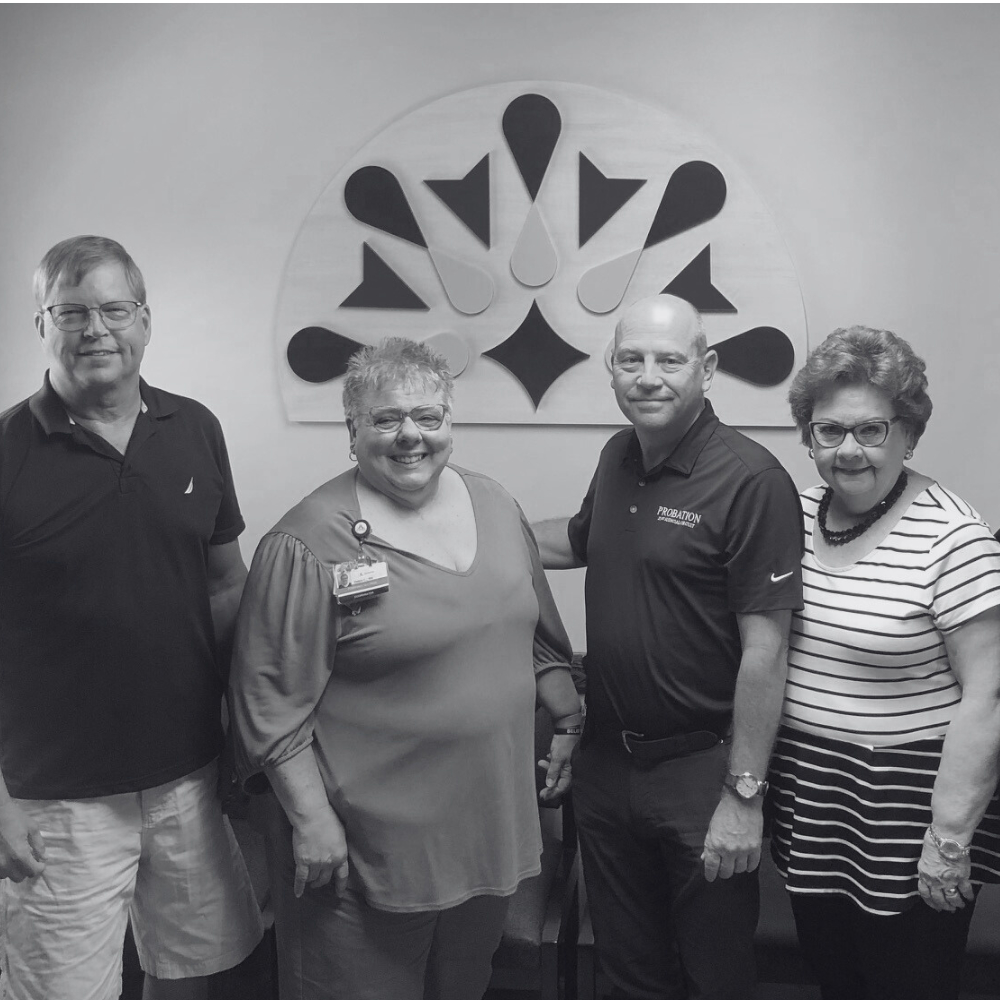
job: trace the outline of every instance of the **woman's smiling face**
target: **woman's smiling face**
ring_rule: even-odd
[[[356,422],[351,423],[352,448],[357,456],[359,471],[371,487],[408,507],[418,506],[420,500],[431,493],[451,454],[451,417],[446,406],[443,392],[423,383],[371,390],[365,394],[361,413]],[[396,431],[387,432],[377,429],[369,413],[384,408],[396,409],[407,413]],[[419,415],[411,414],[414,409],[428,406],[444,406],[446,411],[443,422],[435,430],[420,426]]]
[[[902,471],[906,453],[911,445],[909,428],[901,421],[890,424],[886,440],[880,446],[861,446],[849,430],[839,446],[823,447],[812,439],[815,464],[823,480],[832,488],[837,499],[847,511],[857,514],[871,509],[889,493]],[[890,399],[883,391],[868,383],[841,386],[818,398],[814,406],[811,418],[812,422],[827,422],[849,429],[871,421],[890,421],[897,415]]]

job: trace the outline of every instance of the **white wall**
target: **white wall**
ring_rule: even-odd
[[[740,162],[775,217],[798,270],[813,344],[836,326],[858,322],[887,327],[907,337],[928,363],[936,411],[913,464],[963,494],[994,524],[1000,524],[1000,476],[995,461],[1000,409],[997,350],[1000,199],[998,120],[1000,13],[995,6],[711,5],[0,6],[0,409],[34,391],[44,366],[32,329],[31,274],[44,250],[67,235],[93,231],[121,240],[147,276],[155,329],[143,372],[152,383],[204,400],[224,423],[248,527],[243,546],[248,557],[264,529],[304,493],[347,465],[343,426],[288,424],[280,406],[274,374],[272,316],[285,258],[306,211],[349,155],[397,116],[447,93],[498,80],[549,79],[592,84],[667,108],[696,124]],[[455,460],[502,480],[534,518],[572,512],[584,491],[606,428],[459,427]],[[755,431],[804,486],[816,477],[792,430]],[[554,582],[574,640],[583,642],[579,572]]]

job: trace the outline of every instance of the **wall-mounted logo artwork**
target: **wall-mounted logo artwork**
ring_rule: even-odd
[[[341,391],[345,362],[358,347],[394,334],[429,342],[448,358],[456,378],[455,421],[470,423],[618,424],[624,422],[610,388],[610,347],[617,318],[635,300],[664,290],[686,298],[703,313],[710,344],[721,358],[711,397],[724,420],[745,426],[788,425],[787,381],[806,353],[806,327],[801,295],[790,259],[769,213],[737,166],[688,124],[635,101],[578,84],[528,82],[487,86],[438,99],[384,128],[343,167],[310,211],[291,251],[275,317],[281,391],[291,420],[342,421]]]

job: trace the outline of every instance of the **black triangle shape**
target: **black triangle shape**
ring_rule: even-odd
[[[307,327],[296,332],[290,340],[286,348],[286,358],[291,369],[299,378],[311,383],[323,383],[333,380],[346,372],[348,358],[364,345],[324,327]]]
[[[581,247],[647,182],[643,179],[609,178],[581,152],[579,156],[579,246]]]
[[[709,243],[661,292],[671,294],[684,299],[702,313],[738,313],[737,309],[711,282],[711,247]]]
[[[398,274],[389,267],[366,241],[363,245],[363,274],[362,281],[340,305],[349,308],[370,308],[426,310],[429,308],[403,280]]]
[[[491,233],[490,226],[489,154],[486,154],[463,178],[425,180],[424,182],[440,199],[472,232],[486,247],[490,248]]]

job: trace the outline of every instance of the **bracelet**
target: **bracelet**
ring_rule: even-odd
[[[553,735],[559,736],[570,735],[581,735],[583,731],[583,726],[582,723],[577,725],[566,727],[554,727],[553,731]]]

